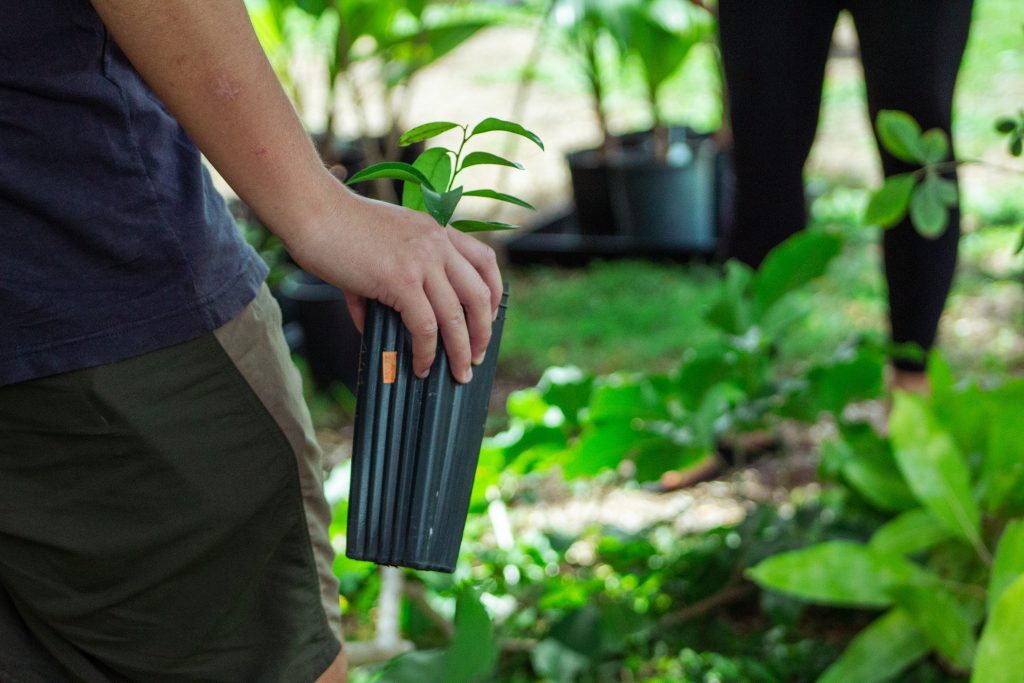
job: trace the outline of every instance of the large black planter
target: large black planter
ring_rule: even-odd
[[[285,277],[280,286],[278,295],[292,311],[303,332],[302,348],[315,384],[322,391],[340,382],[354,392],[357,386],[359,362],[360,334],[351,318],[341,290],[304,271],[297,270]]]
[[[446,572],[453,572],[464,531],[494,375],[508,296],[505,292],[484,364],[474,367],[474,379],[468,384],[458,384],[451,375],[442,345],[426,380],[417,379],[412,371],[411,338],[396,311],[374,301],[368,307],[361,357],[351,475],[346,554],[351,558],[380,564]]]
[[[566,155],[571,175],[579,234],[586,236],[616,236],[625,238],[638,249],[681,249],[704,253],[713,251],[716,241],[717,206],[716,147],[710,136],[697,134],[684,126],[670,129],[671,151],[668,163],[657,163],[653,151],[653,136],[650,130],[616,137],[611,151],[603,154],[598,150],[583,150]]]
[[[708,136],[672,142],[667,161],[658,161],[647,149],[625,150],[617,156],[609,172],[612,206],[617,222],[636,245],[646,248],[686,249],[696,251],[713,251],[716,243],[716,152],[714,143]]]

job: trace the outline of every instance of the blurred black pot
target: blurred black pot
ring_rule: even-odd
[[[282,310],[289,310],[302,329],[302,351],[308,363],[314,382],[319,389],[326,390],[336,383],[341,382],[354,392],[357,385],[360,342],[360,335],[349,313],[341,290],[304,271],[296,270],[285,277],[280,286],[278,296],[282,304]]]

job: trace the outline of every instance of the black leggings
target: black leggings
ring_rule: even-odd
[[[849,10],[857,26],[872,122],[881,109],[908,111],[926,130],[937,127],[950,132],[954,86],[969,28],[973,0],[719,0],[720,32],[733,132],[736,179],[736,206],[731,234],[726,239],[725,254],[756,267],[772,248],[805,226],[806,216],[802,172],[817,129],[824,73],[834,26],[841,9]],[[888,282],[892,341],[897,344],[914,343],[927,351],[934,343],[938,323],[953,279],[960,231],[958,211],[953,212],[949,229],[936,240],[922,238],[907,220],[884,233],[885,274]],[[882,151],[883,170],[887,176],[914,169]],[[896,359],[896,366],[916,370],[924,367],[915,361]]]

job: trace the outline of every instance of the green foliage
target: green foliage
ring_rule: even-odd
[[[840,658],[818,679],[818,683],[846,683],[854,680],[860,683],[877,683],[891,680],[911,664],[925,655],[929,649],[928,642],[906,611],[897,608],[890,611],[863,630],[852,642]]]
[[[463,587],[457,591],[453,638],[449,647],[444,649],[414,651],[396,658],[389,663],[377,680],[383,683],[420,683],[426,682],[463,683],[484,683],[491,680],[491,675],[497,663],[498,649],[494,636],[492,623],[477,594],[470,587]]]
[[[575,369],[552,369],[537,388],[515,393],[509,399],[510,429],[489,442],[487,448],[507,466],[521,472],[560,466],[566,478],[590,477],[629,461],[633,477],[640,481],[656,480],[667,471],[695,465],[713,453],[728,433],[759,427],[778,414],[814,421],[822,411],[840,411],[850,402],[880,393],[884,355],[867,343],[843,349],[832,358],[806,370],[804,379],[788,380],[776,375],[772,358],[781,339],[794,331],[788,322],[779,323],[782,306],[792,304],[788,297],[822,275],[841,248],[841,238],[825,233],[800,233],[773,251],[757,273],[738,263],[729,263],[726,276],[710,297],[704,320],[718,332],[715,341],[688,353],[674,371],[666,373],[618,373],[592,378]],[[570,383],[571,387],[561,386],[561,378]]]
[[[997,132],[1007,137],[1008,152],[1013,156],[1019,157],[1024,151],[1024,110],[1020,110],[1015,116],[1007,116],[1001,117],[996,121],[995,128]]]
[[[763,587],[786,592],[812,602],[868,607],[898,607],[864,631],[821,680],[888,680],[932,649],[956,671],[975,670],[975,681],[1016,680],[1003,672],[1021,670],[1019,647],[1010,647],[1011,635],[1024,627],[1024,602],[1017,586],[1024,571],[1024,520],[1015,494],[1024,484],[1022,468],[1002,467],[1024,453],[1024,437],[1004,427],[1024,420],[1023,380],[1012,381],[996,388],[954,385],[946,364],[936,355],[931,364],[933,399],[897,393],[889,425],[889,441],[860,425],[842,425],[842,437],[823,454],[822,474],[841,481],[881,512],[899,513],[875,533],[868,545],[826,543],[771,557],[750,570],[749,575]],[[980,642],[977,627],[985,621]]]
[[[454,129],[462,130],[462,140],[457,150],[440,147],[433,147],[422,152],[412,164],[397,162],[384,162],[373,165],[353,175],[347,182],[352,184],[379,179],[392,179],[404,181],[402,204],[407,208],[428,213],[440,226],[449,226],[467,232],[514,229],[518,227],[502,223],[467,219],[451,221],[464,195],[515,204],[532,209],[530,204],[514,196],[487,189],[464,192],[463,187],[454,185],[458,177],[467,168],[479,165],[497,165],[522,169],[522,165],[485,151],[466,152],[466,146],[475,136],[496,131],[505,132],[529,139],[543,149],[543,144],[538,136],[515,123],[488,117],[470,132],[467,126],[446,122],[431,122],[417,126],[401,136],[401,145],[408,145],[432,139]]]
[[[884,149],[900,160],[922,166],[918,171],[892,176],[886,179],[882,187],[872,194],[864,218],[866,223],[889,227],[899,224],[909,213],[911,221],[921,234],[927,237],[936,237],[944,232],[948,225],[950,208],[958,204],[957,184],[941,175],[943,168],[948,166],[949,144],[947,135],[940,129],[932,129],[923,133],[915,120],[904,112],[886,110],[879,113],[876,124],[879,139]]]

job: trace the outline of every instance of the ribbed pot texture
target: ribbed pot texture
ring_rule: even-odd
[[[361,351],[351,475],[346,555],[353,559],[373,561],[379,564],[445,572],[454,571],[464,531],[495,371],[508,296],[506,288],[483,365],[473,367],[474,379],[466,385],[457,383],[450,373],[447,356],[441,344],[428,378],[420,380],[412,372],[411,338],[396,311],[375,301],[368,304]]]

